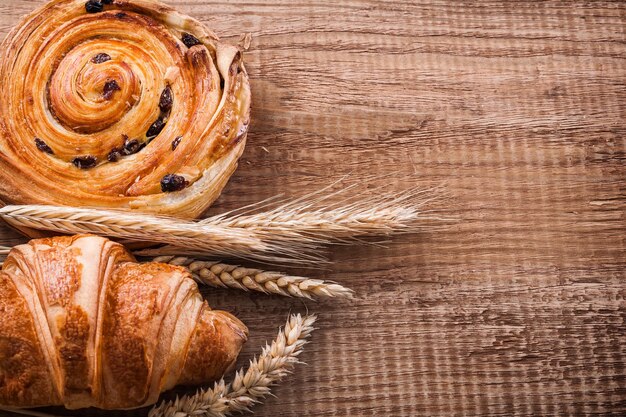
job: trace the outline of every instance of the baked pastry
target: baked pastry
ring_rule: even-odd
[[[184,268],[158,263],[138,264],[124,247],[107,239],[89,235],[33,240],[10,251],[0,273],[0,406],[29,407],[60,405],[73,409],[93,406],[105,409],[129,409],[155,403],[160,393],[179,384],[195,385],[209,382],[219,377],[234,364],[241,347],[247,337],[247,329],[239,320],[226,312],[212,311],[200,295],[196,284]]]
[[[46,204],[125,209],[190,218],[198,217],[219,195],[234,170],[245,145],[250,113],[250,86],[239,48],[225,44],[199,22],[161,3],[150,0],[53,0],[23,19],[10,33],[0,47],[0,198],[4,204]]]

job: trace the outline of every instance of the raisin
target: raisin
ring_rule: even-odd
[[[169,85],[163,90],[163,91],[160,98],[159,105],[161,112],[165,113],[169,113],[173,105],[173,100],[172,91]]]
[[[190,183],[182,176],[173,174],[165,175],[161,181],[161,188],[163,192],[172,192],[179,191],[187,187]]]
[[[116,148],[115,148],[108,154],[107,159],[110,162],[116,162],[120,160],[122,156],[120,149]]]
[[[85,8],[88,14],[89,13],[98,13],[103,11],[104,7],[104,6],[101,1],[97,0],[90,0],[85,4]]]
[[[171,144],[172,151],[176,150],[176,149],[180,143],[182,139],[182,136],[177,136],[172,142],[172,146]]]
[[[75,166],[81,169],[87,169],[95,167],[97,163],[97,158],[93,156],[83,156],[74,158],[72,162]]]
[[[125,145],[124,143],[123,153],[126,155],[131,155],[136,153],[142,148],[140,142],[136,139],[132,139],[134,140],[126,140]]]
[[[220,78],[220,89],[223,91],[225,87],[225,81],[221,76]]]
[[[54,154],[53,150],[42,140],[38,138],[35,138],[34,140],[36,145],[39,150],[48,154]]]
[[[91,61],[92,63],[99,64],[106,62],[110,60],[111,60],[111,56],[105,53],[100,53],[96,55],[91,59]]]
[[[105,83],[103,91],[103,96],[105,100],[110,100],[112,97],[115,91],[119,91],[122,89],[119,85],[116,80],[110,80]]]
[[[153,138],[159,135],[165,126],[165,121],[160,117],[151,125],[146,134],[146,137],[149,139]]]
[[[190,48],[196,45],[200,45],[201,41],[194,36],[188,33],[183,33],[181,40],[188,48]]]

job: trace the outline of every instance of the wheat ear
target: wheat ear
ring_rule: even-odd
[[[284,328],[279,330],[277,338],[270,345],[266,345],[259,357],[251,360],[247,370],[242,369],[237,372],[232,383],[226,384],[223,379],[216,383],[212,389],[200,390],[195,395],[186,395],[169,402],[162,402],[159,406],[155,406],[149,413],[149,417],[190,417],[194,416],[221,417],[250,410],[251,406],[270,394],[270,387],[292,371],[294,365],[299,362],[298,358],[312,331],[316,316],[303,316],[299,314],[290,316]]]
[[[438,197],[436,189],[424,189],[413,188],[400,193],[365,193],[355,194],[338,202],[331,203],[340,193],[326,193],[322,190],[282,204],[271,210],[249,215],[250,210],[259,209],[265,202],[200,221],[189,221],[121,211],[49,206],[7,206],[0,209],[0,216],[13,226],[48,230],[64,233],[91,233],[135,241],[162,243],[164,247],[143,250],[137,254],[144,256],[179,255],[183,253],[192,256],[251,259],[276,264],[287,263],[312,264],[325,262],[319,253],[322,244],[354,242],[365,236],[385,236],[397,233],[412,232],[429,226],[421,220],[442,220],[421,209],[423,205]],[[352,187],[346,187],[340,192],[344,193]]]
[[[248,291],[249,290],[270,294],[276,294],[284,296],[301,297],[310,299],[319,298],[353,298],[353,291],[338,284],[321,280],[283,274],[279,272],[263,271],[258,269],[246,268],[217,262],[197,260],[197,259],[179,256],[163,256],[154,258],[153,261],[183,266],[189,269],[193,277],[198,283],[214,287],[231,288]]]
[[[329,200],[343,196],[355,186],[349,186],[335,193],[327,193],[321,190],[281,204],[270,210],[252,214],[232,212],[204,219],[199,223],[225,226],[257,232],[263,232],[288,236],[296,234],[324,243],[336,241],[349,241],[365,236],[381,236],[415,231],[425,226],[420,220],[442,219],[430,216],[428,212],[422,210],[423,206],[434,199],[439,198],[439,193],[434,189],[412,188],[399,193],[384,192],[380,193],[364,192],[351,194],[347,197],[333,202]]]
[[[215,224],[204,224],[197,222],[121,211],[38,205],[6,206],[0,209],[0,217],[15,226],[46,230],[69,234],[88,233],[137,241],[169,244],[206,255],[224,257],[234,257],[279,263],[304,263],[323,260],[313,254],[315,251],[308,241],[290,241],[276,237],[272,237],[263,232],[252,232],[248,230]]]
[[[437,188],[424,189],[414,188],[398,193],[372,193],[371,191],[353,194],[346,198],[334,201],[355,187],[349,186],[336,193],[329,193],[324,189],[287,202],[279,203],[277,207],[256,213],[249,213],[276,203],[273,199],[205,219],[198,223],[217,225],[262,235],[285,242],[306,242],[314,247],[330,243],[349,243],[362,242],[361,238],[371,236],[389,236],[393,234],[414,232],[433,225],[424,222],[431,220],[447,220],[432,215],[429,211],[422,210],[423,206],[442,195],[441,190]],[[183,253],[190,255],[203,255],[179,246],[167,245],[162,247],[143,250],[137,253],[143,256],[154,256],[175,255]]]

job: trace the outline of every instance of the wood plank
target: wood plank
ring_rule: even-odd
[[[254,95],[251,134],[241,165],[212,212],[221,212],[283,193],[295,197],[345,176],[387,190],[444,184],[449,196],[435,205],[443,216],[461,219],[444,229],[396,239],[386,247],[333,248],[328,253],[335,262],[331,270],[293,271],[336,280],[357,290],[358,301],[313,303],[225,291],[206,292],[211,305],[233,311],[248,324],[253,334],[240,361],[243,365],[272,336],[290,311],[308,311],[320,314],[319,328],[302,358],[307,363],[273,392],[278,395],[255,409],[256,416],[349,416],[626,414],[626,285],[625,204],[626,188],[626,5],[622,2],[599,1],[491,2],[349,0],[342,2],[169,0],[170,4],[200,19],[226,39],[237,40],[240,32],[252,32],[253,42],[246,58]],[[20,16],[43,1],[6,0],[0,4],[0,32],[4,35]],[[19,236],[2,227],[0,244],[15,244]],[[145,415],[134,411],[118,415]]]

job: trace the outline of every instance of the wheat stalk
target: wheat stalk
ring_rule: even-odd
[[[242,369],[237,372],[232,383],[228,384],[222,379],[214,385],[213,389],[199,390],[195,395],[186,395],[169,402],[162,402],[159,406],[155,406],[149,413],[149,417],[190,417],[194,416],[221,417],[250,410],[251,406],[270,394],[270,387],[292,371],[294,365],[299,362],[298,358],[312,331],[316,316],[303,317],[299,314],[290,316],[286,323],[284,329],[279,330],[277,338],[270,345],[266,345],[259,357],[251,360],[247,371]]]
[[[203,224],[191,221],[119,211],[38,205],[6,206],[0,209],[0,216],[10,224],[16,226],[73,234],[88,233],[137,241],[169,244],[206,255],[225,257],[236,257],[271,262],[303,263],[323,260],[314,255],[315,249],[306,241],[289,241],[268,236],[262,232],[254,233],[248,230],[215,224]]]
[[[199,260],[192,258],[177,256],[163,256],[154,258],[153,261],[187,267],[195,280],[199,283],[215,287],[230,288],[255,291],[267,294],[276,294],[284,296],[301,297],[310,299],[317,298],[353,298],[353,291],[338,284],[316,279],[288,275],[277,272],[264,271],[257,269],[247,268],[216,262]]]
[[[422,210],[422,206],[438,196],[434,189],[410,189],[401,193],[372,194],[371,192],[356,194],[335,203],[326,203],[353,187],[347,187],[338,193],[326,193],[322,190],[282,204],[266,211],[249,214],[263,206],[264,202],[200,221],[190,221],[119,211],[49,206],[7,206],[0,209],[0,216],[13,226],[48,230],[64,233],[90,233],[130,240],[166,244],[162,247],[147,249],[137,253],[142,256],[184,255],[216,258],[234,257],[278,264],[284,263],[317,264],[326,261],[320,254],[321,244],[358,242],[363,236],[386,236],[396,233],[414,232],[428,225],[420,220],[439,219]]]

